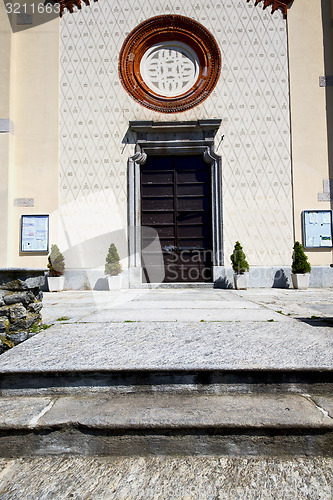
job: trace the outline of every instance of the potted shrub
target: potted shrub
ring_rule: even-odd
[[[118,252],[116,247],[113,242],[109,248],[108,253],[106,259],[105,269],[105,273],[108,278],[109,289],[111,290],[116,289],[120,289],[122,282],[120,272],[121,274],[122,268]]]
[[[246,259],[246,257],[241,245],[238,240],[235,244],[233,252],[230,257],[232,265],[234,272],[234,284],[235,288],[239,290],[248,288],[248,277],[249,265]]]
[[[51,251],[48,257],[48,262],[47,266],[49,270],[49,274],[47,278],[49,291],[51,292],[56,291],[62,291],[64,288],[64,276],[65,264],[64,257],[60,251],[57,245],[53,244],[51,247]]]
[[[309,282],[311,267],[307,257],[304,252],[303,247],[298,241],[296,241],[293,248],[294,250],[293,254],[292,269],[292,281],[294,289],[307,289],[309,286]]]

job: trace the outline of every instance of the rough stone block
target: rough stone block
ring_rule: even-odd
[[[28,307],[28,311],[35,312],[33,313],[37,313],[42,309],[43,305],[42,302],[34,302],[36,303],[29,304]]]
[[[27,312],[26,308],[21,304],[15,304],[10,307],[9,315],[11,322],[14,322],[20,319],[26,318]]]
[[[43,276],[39,276],[35,277],[31,277],[24,280],[25,279],[18,279],[6,282],[1,284],[0,288],[7,290],[14,290],[12,291],[21,290],[27,290],[43,286],[43,285],[45,281],[45,277]]]
[[[29,329],[32,325],[36,323],[37,324],[41,321],[41,317],[40,314],[38,314],[28,313],[26,318],[19,319],[11,324],[9,328],[9,332],[14,332]]]
[[[35,295],[30,291],[22,291],[24,292],[20,292],[8,293],[4,298],[4,302],[8,305],[16,304],[17,303],[21,303],[25,306],[34,302],[35,300]]]
[[[10,308],[9,306],[1,306],[0,309],[0,316],[7,316],[7,317],[9,316],[9,312]]]
[[[7,334],[7,338],[15,345],[16,345],[27,340],[28,336],[28,332],[24,331],[20,331],[16,333],[9,333]]]
[[[9,330],[9,326],[10,324],[8,319],[6,318],[2,318],[1,316],[0,321],[0,334],[6,334]]]
[[[19,291],[32,289],[39,288],[43,286],[45,282],[45,271],[47,270],[41,269],[17,268],[0,268],[0,289],[2,290]]]

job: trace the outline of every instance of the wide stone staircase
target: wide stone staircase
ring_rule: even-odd
[[[2,457],[19,457],[57,455],[124,455],[178,455],[277,456],[333,456],[333,375],[330,350],[332,329],[325,321],[316,327],[275,312],[257,302],[236,296],[232,292],[210,290],[205,292],[187,291],[169,292],[155,291],[144,296],[132,294],[129,301],[110,301],[110,295],[106,296],[104,305],[91,311],[85,301],[85,296],[71,295],[67,302],[67,316],[57,323],[56,316],[64,313],[58,298],[49,297],[46,302],[47,315],[53,326],[0,357],[0,453]],[[238,309],[241,320],[228,319]],[[147,321],[133,319],[136,313],[141,319],[144,311]],[[149,308],[154,310],[153,320],[149,321]],[[188,321],[192,302],[193,321]],[[180,315],[186,304],[185,321]],[[163,320],[158,322],[158,310]],[[117,314],[123,320],[115,321]]]
[[[282,371],[160,370],[141,371],[68,372],[1,374],[1,396],[0,454],[7,457],[62,454],[99,455],[193,454],[210,455],[315,455],[330,456],[333,450],[332,371]]]

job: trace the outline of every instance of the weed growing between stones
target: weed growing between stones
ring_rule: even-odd
[[[40,332],[46,330],[52,326],[52,325],[45,324],[42,324],[38,325],[33,325],[33,327],[31,327],[30,332],[31,333],[35,334]]]

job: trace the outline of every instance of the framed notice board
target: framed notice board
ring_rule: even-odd
[[[306,248],[323,248],[327,247],[332,248],[333,244],[332,225],[332,210],[308,210],[303,212],[303,246]]]
[[[21,215],[21,246],[20,251],[24,253],[32,252],[37,253],[35,252],[45,253],[49,251],[49,215]]]

